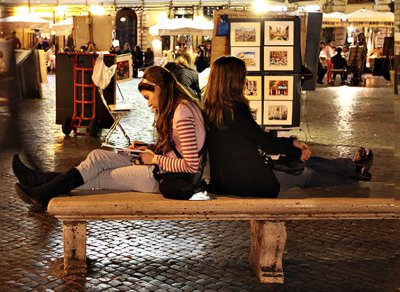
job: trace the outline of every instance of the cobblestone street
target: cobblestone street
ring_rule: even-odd
[[[11,169],[12,153],[19,153],[25,162],[41,169],[63,171],[80,162],[93,149],[100,147],[107,130],[103,129],[101,138],[79,135],[64,136],[59,125],[55,124],[55,75],[49,75],[49,84],[43,84],[43,98],[12,103],[0,102],[0,135],[3,146],[0,153],[0,225],[0,291],[225,291],[400,291],[400,220],[308,221],[290,221],[286,223],[288,236],[284,259],[285,284],[261,285],[247,262],[250,243],[249,222],[201,221],[135,221],[89,222],[87,229],[87,251],[89,259],[89,267],[87,276],[62,277],[60,270],[63,255],[62,224],[46,213],[36,213],[16,197],[14,187],[16,180]],[[399,98],[393,95],[393,89],[380,79],[371,78],[364,87],[318,87],[316,91],[303,93],[301,113],[301,128],[284,135],[296,135],[311,145],[314,154],[329,157],[352,157],[358,145],[374,150],[374,164],[371,170],[373,176],[372,181],[352,185],[301,190],[297,189],[283,193],[281,197],[316,196],[393,197],[399,190],[400,157],[399,146]],[[119,84],[124,99],[117,93],[117,101],[133,103],[134,108],[122,124],[132,140],[154,141],[154,133],[152,129],[153,117],[146,102],[136,90],[138,79]],[[110,141],[116,144],[124,144],[125,140],[118,128]],[[18,115],[12,116],[9,110],[18,106]]]

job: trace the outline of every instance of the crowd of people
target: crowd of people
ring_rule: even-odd
[[[197,47],[194,53],[191,53],[189,49],[183,44],[179,44],[174,52],[165,50],[162,53],[161,59],[158,65],[164,66],[168,63],[174,63],[182,69],[188,69],[201,72],[210,66],[210,61],[211,47],[201,45]],[[144,70],[156,64],[154,52],[151,48],[147,48],[144,52],[137,44],[132,50],[129,44],[125,43],[122,48],[117,44],[111,47],[109,52],[116,55],[127,54],[132,54],[133,73],[133,77],[137,79],[140,70]],[[172,64],[168,65],[172,67]]]
[[[347,84],[347,79],[349,67],[349,54],[350,52],[348,46],[340,47],[335,47],[334,42],[329,38],[326,43],[324,42],[320,42],[320,48],[318,70],[317,83],[324,84],[323,80],[326,74],[326,81],[328,85],[333,85],[338,74],[341,76],[341,85]]]
[[[276,198],[281,191],[297,187],[327,186],[341,184],[353,184],[360,180],[369,181],[372,176],[370,170],[373,160],[373,152],[360,147],[354,158],[343,158],[329,159],[313,156],[310,147],[305,143],[295,138],[279,138],[272,134],[264,131],[254,120],[248,99],[243,95],[246,84],[246,65],[244,61],[232,56],[221,56],[212,64],[208,82],[203,99],[198,99],[184,85],[179,82],[173,69],[169,70],[161,66],[152,66],[145,70],[144,74],[138,85],[138,90],[147,101],[148,106],[156,112],[154,125],[158,135],[156,143],[151,145],[138,141],[133,142],[129,147],[143,152],[139,153],[139,163],[130,156],[109,151],[97,149],[90,152],[85,160],[65,173],[37,171],[26,166],[16,154],[13,158],[12,165],[13,171],[19,181],[16,185],[17,195],[25,202],[41,210],[45,210],[50,199],[59,195],[66,194],[74,189],[109,189],[119,191],[134,191],[152,193],[160,193],[163,181],[158,174],[165,173],[178,175],[199,173],[204,145],[207,146],[210,168],[210,182],[203,187],[213,193],[246,197],[263,197]],[[304,165],[302,171],[295,173],[276,168],[266,156],[278,154]]]
[[[347,80],[350,70],[353,75],[351,84],[355,84],[353,80],[360,80],[362,73],[366,72],[367,61],[367,57],[377,58],[380,57],[380,52],[381,48],[374,49],[374,50],[369,56],[367,53],[367,46],[365,37],[363,33],[357,35],[357,41],[351,46],[335,46],[333,39],[327,39],[326,43],[324,42],[320,42],[320,46],[318,70],[317,83],[324,84],[324,79],[326,75],[326,83],[329,85],[333,85],[337,75],[340,75],[342,85],[350,83]],[[358,48],[362,50],[353,51],[355,52],[351,58],[350,51],[353,48]]]

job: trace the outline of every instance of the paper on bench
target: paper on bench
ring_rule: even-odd
[[[138,155],[145,152],[145,150],[133,149],[130,148],[117,146],[110,144],[103,142],[105,143],[102,143],[101,147],[107,148],[112,151],[122,154],[125,154],[135,156],[133,155]]]

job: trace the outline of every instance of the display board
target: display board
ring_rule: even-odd
[[[301,64],[300,22],[299,17],[286,17],[288,18],[240,19],[234,19],[230,20],[229,39],[230,55],[243,59],[246,64],[248,74],[245,95],[250,101],[250,106],[255,112],[254,119],[263,127],[269,129],[294,128],[300,125]]]
[[[87,15],[83,16],[73,16],[73,33],[74,45],[77,50],[82,46],[87,46],[88,42],[94,42],[97,48],[101,51],[108,51],[112,43],[112,17],[109,15],[92,15],[88,16]]]

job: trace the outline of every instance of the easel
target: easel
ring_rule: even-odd
[[[363,68],[364,66],[364,46],[356,46],[354,47],[350,47],[349,64],[349,72],[352,72],[353,74],[351,81],[351,85],[358,86],[361,80]]]

